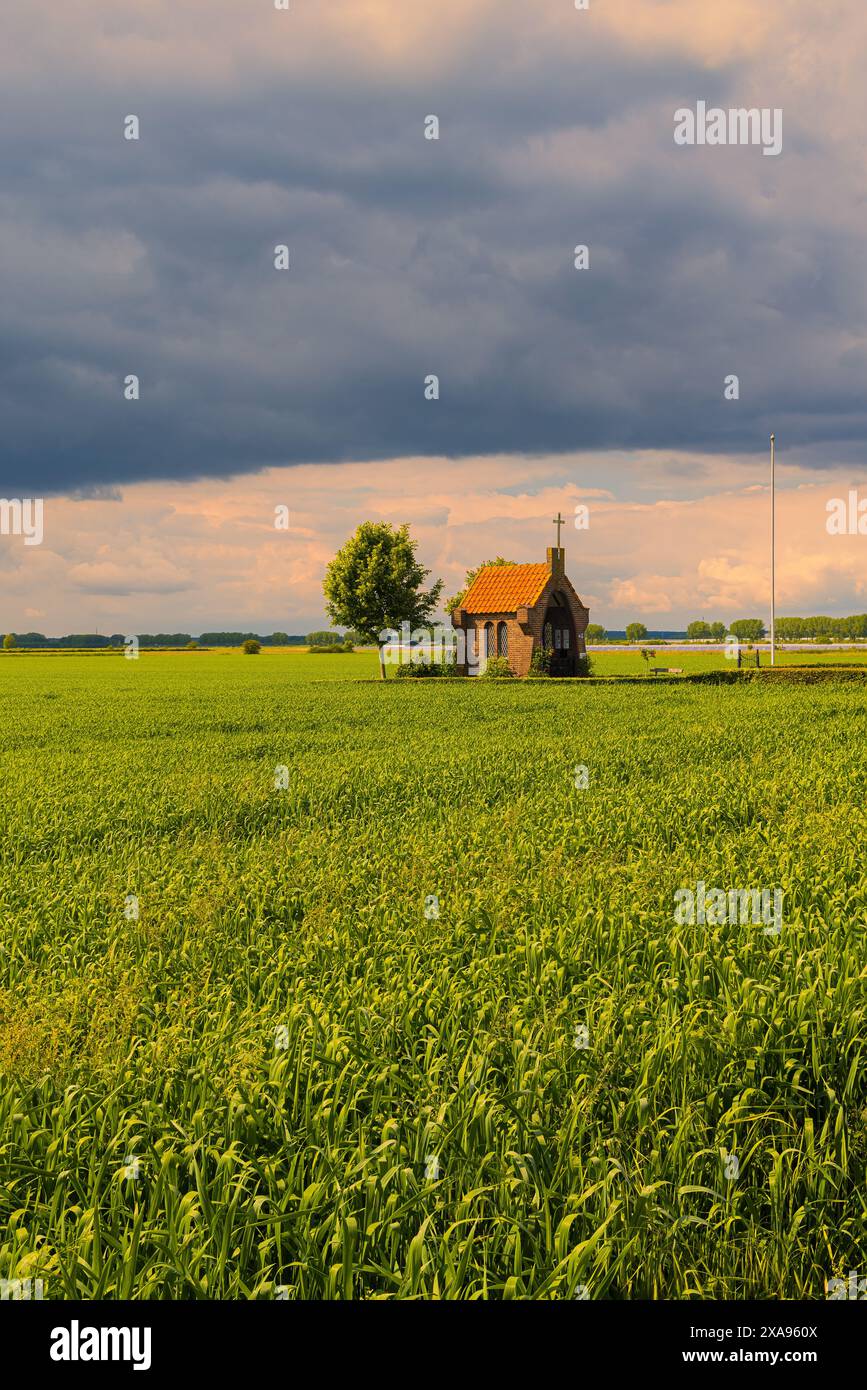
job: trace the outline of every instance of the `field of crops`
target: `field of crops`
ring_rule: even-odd
[[[14,655],[0,661],[2,869],[0,899],[0,1278],[43,1278],[45,1298],[825,1298],[825,1280],[867,1267],[867,1020],[864,943],[867,920],[867,685],[729,687],[373,681],[376,657],[222,653],[106,658]],[[697,884],[783,889],[783,927],[775,936],[752,924],[676,924],[674,892]]]

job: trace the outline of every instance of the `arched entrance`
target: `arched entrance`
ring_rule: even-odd
[[[563,596],[555,592],[551,597],[544,619],[542,645],[552,652],[550,675],[563,677],[575,675],[577,670],[577,659],[576,636],[572,616]]]

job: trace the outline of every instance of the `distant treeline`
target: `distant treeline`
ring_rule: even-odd
[[[586,630],[586,641],[593,643],[625,639],[634,641],[687,639],[692,641],[713,640],[721,643],[730,632],[743,640],[760,640],[767,635],[767,628],[762,619],[739,619],[728,623],[697,620],[690,623],[685,631],[648,631],[643,624],[632,624],[624,631],[606,630],[599,624],[589,624]],[[836,618],[826,616],[804,617],[777,617],[776,622],[776,639],[786,641],[803,639],[832,640],[854,640],[867,638],[867,614]]]
[[[248,632],[226,631],[205,632],[196,638],[188,633],[137,634],[140,648],[183,648],[194,642],[211,647],[241,647],[246,640],[255,639],[265,646],[310,646],[367,645],[367,638],[352,630],[342,633],[331,630],[323,630],[303,635],[280,632],[264,635]],[[839,640],[867,639],[867,613],[845,617],[778,617],[776,621],[776,639],[785,641],[802,639]],[[89,633],[50,637],[38,632],[13,633],[16,648],[95,648],[124,647],[129,636],[118,633],[107,635]],[[729,629],[737,634],[739,628],[754,624],[756,632],[738,634],[759,641],[766,633],[765,625],[759,620],[745,620],[727,625],[720,623],[709,624],[699,620],[689,624],[687,631],[648,631],[642,626],[640,640],[721,639]],[[631,635],[625,631],[607,630],[594,623],[588,627],[586,635],[589,642],[624,640]]]
[[[363,646],[369,643],[363,634],[351,629],[344,633],[334,630],[321,630],[309,633],[306,637],[306,644],[312,648],[336,647],[341,645],[354,646]]]
[[[290,635],[278,632],[265,636],[248,632],[206,632],[195,638],[188,633],[137,634],[140,647],[184,647],[194,640],[205,646],[242,646],[245,641],[251,638],[258,640],[262,645],[306,645],[307,638],[303,635]],[[97,648],[122,647],[127,641],[129,635],[71,634],[56,638],[48,637],[40,633],[13,633],[16,645],[21,648]]]
[[[781,640],[815,639],[824,640],[849,640],[867,638],[867,614],[836,618],[825,616],[803,617],[777,617],[776,622],[776,637]],[[701,620],[690,623],[687,630],[687,637],[691,639],[723,638],[728,631],[748,640],[758,640],[767,635],[767,628],[761,619],[745,619],[729,623],[727,630],[725,624],[719,623],[709,624]]]
[[[784,617],[776,619],[776,636],[788,640],[803,638],[855,639],[867,637],[867,614],[838,618],[821,616],[804,618],[798,617]]]

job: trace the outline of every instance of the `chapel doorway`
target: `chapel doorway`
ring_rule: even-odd
[[[577,670],[577,653],[574,626],[570,611],[561,597],[555,593],[546,611],[543,627],[542,646],[552,653],[550,672],[552,676],[566,677],[575,675]]]

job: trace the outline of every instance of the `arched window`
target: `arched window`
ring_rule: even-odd
[[[553,630],[553,625],[549,622],[544,623],[543,642],[543,647],[548,650],[553,650],[554,643]]]
[[[503,657],[508,657],[508,629],[506,621],[500,621],[498,628],[498,656]]]
[[[484,631],[484,653],[486,657],[492,657],[494,654],[494,623],[489,621],[485,624]]]

